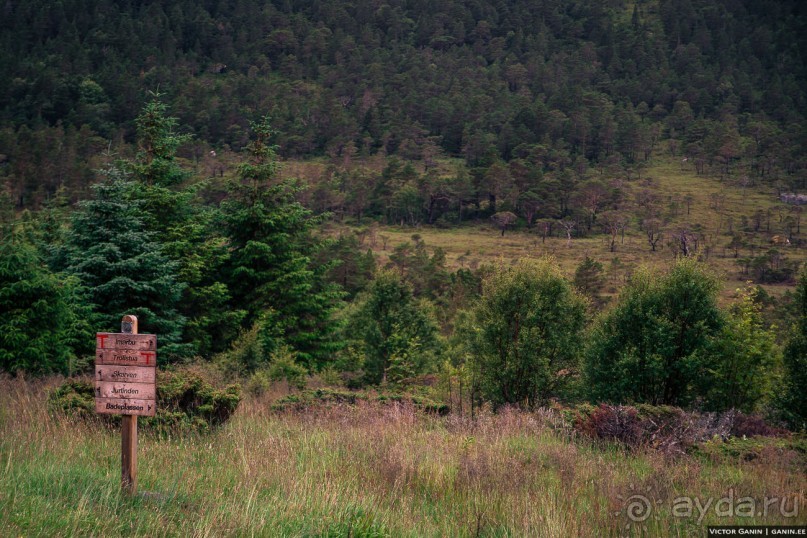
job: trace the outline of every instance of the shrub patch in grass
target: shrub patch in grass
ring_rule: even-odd
[[[219,388],[198,372],[190,370],[177,370],[175,371],[158,371],[157,384],[157,413],[155,417],[141,417],[140,422],[144,428],[163,432],[185,430],[205,432],[224,423],[232,416],[241,400],[241,392],[238,384]],[[66,380],[48,396],[49,411],[64,414],[82,419],[91,419],[98,417],[107,424],[117,424],[120,420],[120,415],[99,415],[95,413],[93,381],[89,378],[74,378]]]
[[[355,405],[360,402],[397,403],[407,403],[425,412],[446,415],[450,410],[448,405],[431,400],[421,396],[392,393],[384,393],[378,394],[327,389],[315,389],[292,394],[279,399],[271,406],[274,411],[301,411],[315,407],[339,405]]]

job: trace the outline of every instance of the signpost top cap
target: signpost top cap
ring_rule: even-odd
[[[121,322],[121,332],[129,334],[138,334],[138,320],[136,316],[132,315],[123,315]]]

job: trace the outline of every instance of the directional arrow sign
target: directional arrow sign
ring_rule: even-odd
[[[105,398],[135,399],[150,400],[155,400],[156,396],[156,388],[154,383],[132,383],[102,382],[96,381],[95,385],[96,391],[96,397]]]
[[[156,365],[157,356],[155,351],[148,351],[133,349],[110,349],[106,350],[98,349],[96,353],[95,365],[102,365],[144,366],[155,367]]]
[[[134,333],[96,333],[95,378],[95,386],[96,412],[104,414],[115,414],[149,416],[154,416],[156,404],[156,385],[157,337],[153,334],[137,334],[136,321],[127,327]],[[127,330],[126,319],[134,316],[125,316],[121,326]]]
[[[156,368],[149,366],[145,367],[135,366],[124,366],[97,364],[95,368],[95,381],[123,382],[144,383],[155,383]]]
[[[156,411],[156,406],[154,400],[125,399],[127,400],[113,398],[95,398],[96,412],[102,414],[119,414],[143,416],[154,416]]]
[[[102,333],[96,333],[97,350],[122,349],[132,349],[140,351],[156,351],[157,341],[156,335],[150,334]]]

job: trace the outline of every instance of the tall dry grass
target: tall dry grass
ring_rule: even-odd
[[[156,437],[145,433],[140,439],[140,495],[131,499],[120,495],[119,434],[97,422],[80,422],[48,414],[44,401],[55,380],[34,382],[0,379],[0,536],[134,535],[139,536],[681,536],[702,532],[703,525],[719,523],[804,524],[806,481],[801,461],[778,453],[746,463],[687,456],[671,459],[655,453],[631,453],[612,445],[597,445],[559,430],[552,413],[486,412],[475,418],[425,416],[409,406],[368,404],[311,409],[296,413],[273,413],[265,399],[245,401],[230,423],[213,434]],[[672,500],[683,495],[719,498],[730,493],[736,498],[797,497],[800,513],[794,517],[719,518],[712,512],[701,519],[672,517]],[[627,499],[637,493],[653,502],[651,518],[632,523],[625,513]]]

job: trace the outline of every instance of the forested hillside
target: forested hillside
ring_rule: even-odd
[[[75,374],[88,370],[93,330],[114,331],[122,313],[139,315],[142,329],[160,334],[162,367],[199,361],[257,389],[276,379],[301,388],[311,374],[324,375],[338,386],[395,388],[436,373],[467,388],[458,401],[534,408],[553,400],[672,405],[710,410],[762,411],[782,424],[803,429],[806,414],[800,394],[807,276],[798,277],[806,243],[800,227],[806,188],[807,30],[800,2],[706,0],[511,2],[126,2],[65,0],[5,3],[0,24],[0,174],[0,304],[14,314],[0,320],[0,371]]]
[[[692,536],[708,525],[803,525],[807,520],[807,230],[801,229],[807,198],[807,1],[789,0],[6,0],[0,3],[0,535],[263,536]],[[141,494],[135,495],[137,423],[111,414],[141,410],[141,421]],[[110,339],[96,332],[122,332],[122,318],[141,335]]]
[[[289,157],[326,156],[348,167],[353,159],[381,153],[431,166],[442,156],[463,157],[470,169],[469,185],[451,186],[459,202],[508,199],[512,206],[530,206],[532,198],[572,187],[589,166],[638,167],[668,138],[670,151],[687,159],[702,173],[733,174],[780,185],[783,190],[804,189],[807,31],[803,3],[796,0],[660,0],[486,1],[389,1],[180,1],[34,0],[5,2],[0,23],[0,170],[16,208],[37,207],[63,184],[73,200],[86,195],[100,150],[134,142],[134,121],[150,91],[159,90],[194,141],[182,150],[197,162],[212,148],[240,150],[248,141],[249,122],[268,112],[280,133],[280,154]],[[552,216],[566,213],[564,196],[559,195]],[[438,193],[436,205],[445,204],[443,193]],[[437,220],[434,207],[425,218]]]

